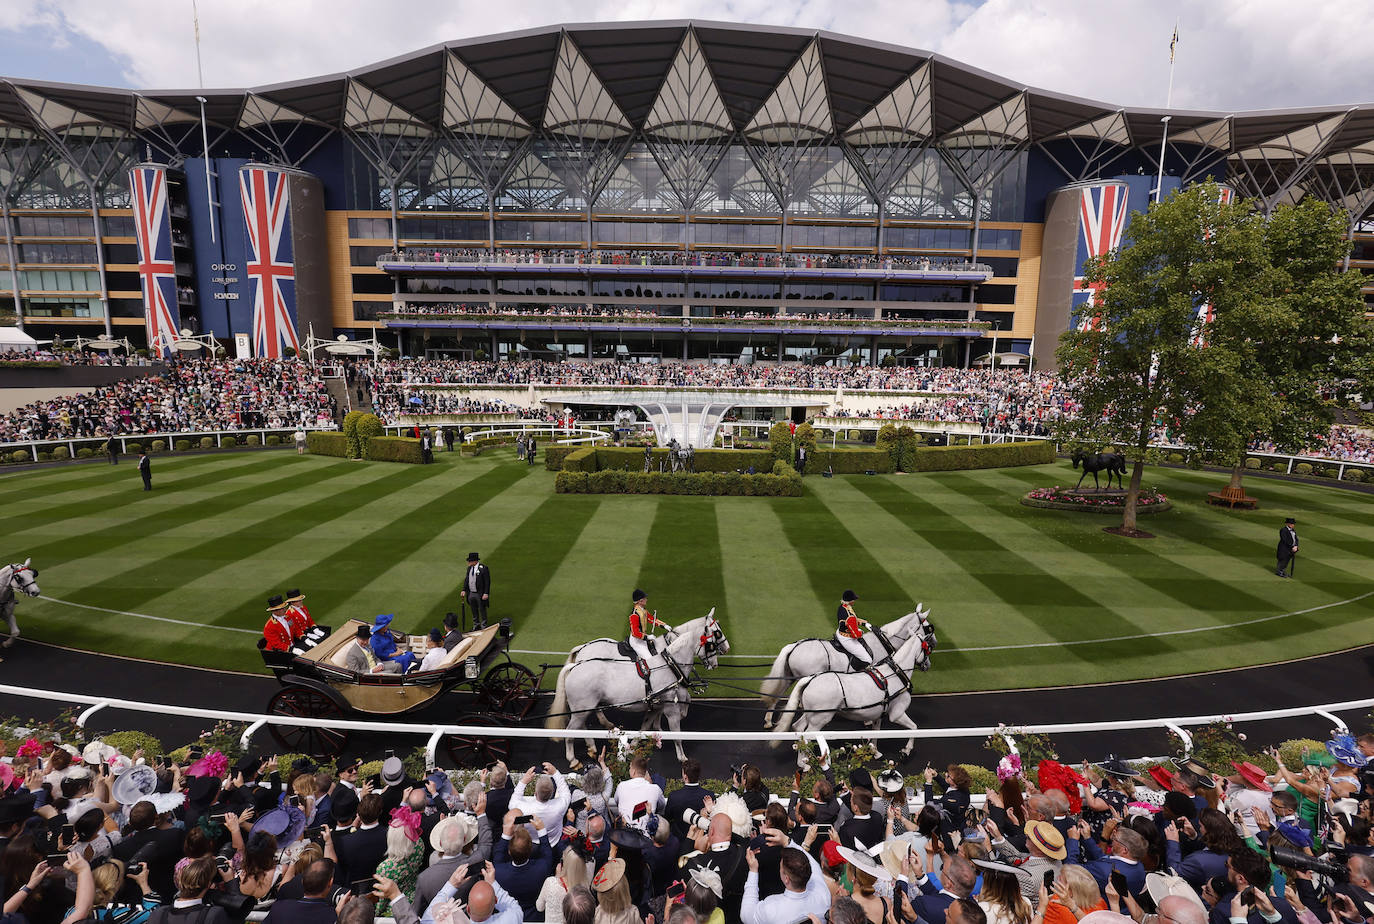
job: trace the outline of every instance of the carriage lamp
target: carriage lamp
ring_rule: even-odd
[[[465,659],[464,666],[464,675],[466,679],[473,680],[477,679],[480,673],[480,666],[478,660],[475,656],[470,656]]]
[[[498,634],[501,639],[508,640],[512,637],[512,620],[508,617],[500,620],[498,627]]]

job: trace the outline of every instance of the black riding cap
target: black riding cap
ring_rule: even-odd
[[[847,589],[842,593],[842,602],[852,602],[859,599],[857,594],[853,590]]]
[[[635,589],[632,593],[632,602],[636,603],[647,599],[647,595],[642,589]]]

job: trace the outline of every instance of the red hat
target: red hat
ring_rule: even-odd
[[[828,867],[834,867],[843,865],[846,861],[844,857],[839,853],[839,844],[832,840],[828,840],[823,843],[822,854],[823,860]]]
[[[1166,768],[1162,765],[1156,765],[1148,769],[1149,776],[1163,789],[1167,791],[1171,791],[1174,785],[1175,779],[1174,775]]]
[[[1233,761],[1232,764],[1246,783],[1266,792],[1272,792],[1272,788],[1265,779],[1265,771],[1253,763],[1247,762],[1238,763]]]
[[[1070,813],[1077,814],[1083,810],[1078,785],[1090,785],[1089,781],[1076,771],[1054,760],[1042,760],[1037,766],[1037,785],[1041,792],[1056,788],[1066,794],[1070,804]]]

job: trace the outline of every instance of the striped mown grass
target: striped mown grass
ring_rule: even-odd
[[[716,693],[753,689],[779,647],[802,636],[830,634],[840,591],[851,587],[860,594],[859,613],[878,623],[926,604],[941,638],[932,669],[915,683],[929,692],[1102,682],[1266,663],[1364,644],[1374,628],[1374,497],[1330,487],[1253,479],[1247,489],[1261,501],[1260,511],[1223,511],[1203,503],[1222,475],[1151,469],[1146,481],[1169,494],[1177,506],[1145,524],[1158,538],[1132,541],[1105,534],[1102,517],[1025,508],[1016,501],[1033,487],[1072,482],[1068,464],[999,470],[808,480],[801,499],[554,495],[550,473],[515,463],[506,450],[470,460],[440,453],[433,467],[367,464],[281,452],[161,458],[154,462],[154,492],[142,493],[133,466],[79,465],[0,477],[0,521],[10,558],[34,557],[47,600],[21,600],[19,621],[28,637],[87,649],[225,669],[262,670],[254,644],[268,594],[299,585],[323,622],[395,612],[398,626],[418,633],[457,607],[467,551],[479,551],[494,570],[493,616],[514,619],[518,657],[535,666],[592,637],[623,634],[631,588],[644,587],[660,616],[676,624],[715,608],[733,646]],[[1303,550],[1292,582],[1271,574],[1278,526],[1286,513],[1298,516]]]

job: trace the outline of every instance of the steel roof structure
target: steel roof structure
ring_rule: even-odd
[[[693,209],[727,149],[742,148],[749,158],[749,180],[784,204],[803,187],[840,209],[856,191],[882,203],[922,194],[936,170],[950,170],[975,197],[1023,150],[1038,148],[1064,173],[1065,182],[1109,175],[1124,162],[1158,165],[1165,116],[1169,119],[1165,171],[1186,181],[1220,174],[1265,208],[1311,195],[1348,210],[1356,222],[1374,206],[1374,105],[1227,113],[1128,108],[1027,87],[931,53],[827,32],[695,21],[562,25],[444,43],[349,72],[249,89],[137,91],[0,78],[0,193],[8,197],[35,180],[96,188],[113,179],[132,156],[176,162],[200,154],[201,97],[212,143],[236,136],[274,162],[298,164],[335,132],[347,138],[385,180],[395,184],[418,165],[456,186],[520,189],[534,208],[552,183],[575,188],[588,204],[624,184],[622,160],[634,144],[650,151],[673,204]]]

